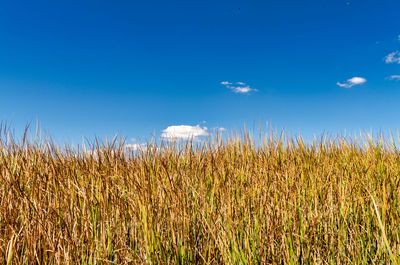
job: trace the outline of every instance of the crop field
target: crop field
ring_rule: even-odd
[[[61,147],[48,140],[42,140],[38,137],[28,141],[26,136],[17,139],[2,135],[0,145],[0,264],[400,264],[400,154],[392,137],[370,137],[366,135],[358,138],[324,137],[312,142],[271,132],[264,135],[256,141],[246,133],[222,139],[218,138],[197,142],[150,144],[145,148],[128,153],[122,141],[104,142],[95,141],[89,148],[72,149],[67,146]]]

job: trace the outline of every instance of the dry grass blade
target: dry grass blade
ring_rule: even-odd
[[[394,264],[398,265],[397,259],[396,258],[393,253],[386,236],[385,228],[382,222],[378,208],[373,195],[369,192],[368,192],[370,196],[373,203],[379,226],[379,227],[381,231],[384,243],[386,248],[389,253],[391,259],[393,263]]]

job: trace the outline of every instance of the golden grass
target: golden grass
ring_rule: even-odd
[[[246,133],[242,138],[232,137],[223,141],[214,139],[206,143],[154,146],[130,156],[126,154],[123,145],[94,143],[95,153],[73,151],[68,147],[60,148],[48,141],[28,143],[25,136],[19,143],[2,135],[0,145],[0,264],[7,264],[398,264],[400,249],[400,154],[391,140],[365,138],[356,141],[340,138],[319,140],[307,145],[302,139],[271,135],[265,136],[257,147]]]

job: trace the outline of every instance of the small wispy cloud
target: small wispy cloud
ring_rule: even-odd
[[[394,63],[400,64],[400,53],[399,51],[395,51],[387,55],[384,59],[387,64]]]
[[[392,75],[386,78],[389,80],[393,80],[400,81],[400,75]]]
[[[257,91],[258,90],[250,87],[250,86],[243,82],[235,82],[235,83],[227,81],[222,81],[221,84],[232,90],[232,91],[236,93],[245,94],[249,93],[253,91]]]
[[[349,79],[344,83],[337,82],[337,84],[339,87],[350,88],[356,85],[360,85],[365,83],[367,80],[365,78],[361,77],[353,77]]]

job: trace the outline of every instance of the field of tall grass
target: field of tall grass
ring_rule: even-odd
[[[3,127],[0,145],[0,264],[400,264],[400,153],[391,137],[372,138],[365,135],[359,138],[326,137],[307,143],[299,137],[291,137],[271,132],[266,134],[256,143],[247,133],[222,139],[216,138],[203,142],[151,144],[139,151],[128,153],[122,141],[106,142],[95,141],[86,152],[84,148],[60,147],[48,140],[40,140],[38,136],[28,141],[26,135],[18,139],[8,136]]]

